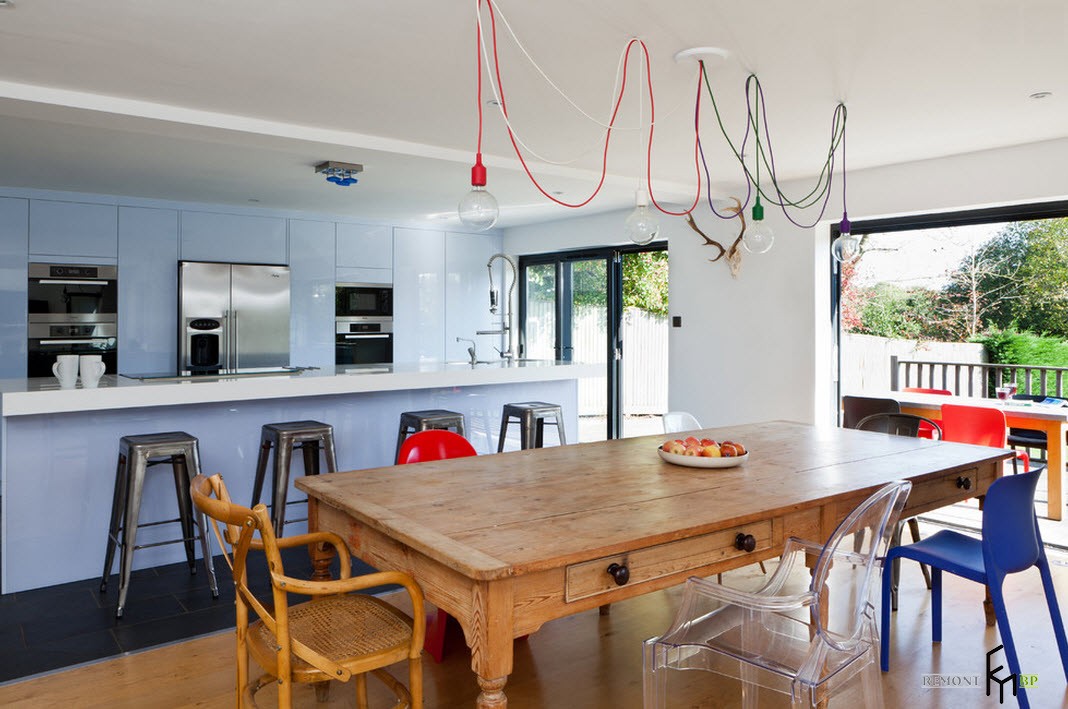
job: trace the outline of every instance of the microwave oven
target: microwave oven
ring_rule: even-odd
[[[338,283],[336,287],[335,310],[335,317],[384,317],[391,318],[393,314],[392,286],[386,286],[378,284]]]

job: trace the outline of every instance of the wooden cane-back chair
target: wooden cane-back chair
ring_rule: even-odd
[[[260,504],[251,509],[231,502],[221,476],[198,476],[191,482],[191,495],[195,506],[209,517],[232,572],[236,588],[237,663],[237,707],[255,707],[255,693],[268,683],[278,683],[278,708],[292,708],[292,683],[316,683],[316,695],[324,700],[328,680],[356,679],[357,707],[367,709],[367,673],[375,675],[398,699],[393,709],[422,709],[422,678],[421,657],[425,627],[422,591],[409,575],[399,572],[380,572],[352,578],[349,552],[343,540],[332,533],[314,532],[276,539],[266,506]],[[336,550],[340,564],[339,580],[311,581],[285,576],[279,549],[306,546],[312,544],[331,544]],[[250,549],[261,549],[265,555],[271,579],[272,603],[262,603],[249,588],[247,562]],[[374,596],[351,592],[388,584],[402,585],[411,599],[414,619]],[[404,686],[382,668],[407,659],[409,688]],[[249,677],[249,654],[265,673],[252,681]],[[312,596],[311,601],[290,605],[288,594]],[[250,608],[257,618],[250,623]]]

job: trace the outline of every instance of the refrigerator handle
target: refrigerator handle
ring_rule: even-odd
[[[239,355],[240,351],[239,328],[238,310],[232,310],[233,316],[233,333],[234,337],[233,356],[233,367],[235,371],[240,369]]]
[[[224,370],[229,370],[230,366],[231,350],[231,340],[232,336],[231,331],[230,310],[225,310],[223,314],[224,324],[225,329],[224,334],[224,353],[221,364]]]

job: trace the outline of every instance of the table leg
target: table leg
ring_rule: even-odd
[[[311,580],[320,581],[331,580],[332,576],[330,570],[331,565],[336,555],[334,548],[330,544],[309,544],[309,553],[313,568]],[[318,514],[319,504],[316,498],[308,497],[308,531],[319,531]]]
[[[1063,515],[1063,491],[1062,487],[1064,471],[1066,434],[1066,424],[1059,422],[1051,422],[1046,432],[1047,440],[1047,450],[1048,506],[1047,517],[1052,520],[1061,520]]]
[[[465,627],[465,633],[472,655],[472,668],[476,675],[481,691],[476,700],[476,709],[507,709],[508,703],[503,690],[513,665],[513,604],[514,598],[511,578],[480,583],[473,588],[471,627]]]

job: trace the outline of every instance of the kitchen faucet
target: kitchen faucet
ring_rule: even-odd
[[[471,365],[474,365],[478,363],[476,351],[476,345],[475,341],[467,338],[456,337],[456,342],[469,342],[470,346],[466,349],[469,355]]]
[[[492,315],[498,312],[500,293],[493,285],[493,265],[495,260],[502,259],[511,267],[512,280],[507,293],[507,300],[505,301],[503,318],[501,328],[496,330],[486,330],[476,331],[476,335],[507,335],[506,349],[502,351],[495,347],[502,358],[510,360],[515,357],[512,341],[513,337],[512,328],[512,299],[517,280],[517,267],[514,261],[504,253],[497,253],[490,257],[487,263],[487,268],[489,272],[490,294],[490,311]]]

